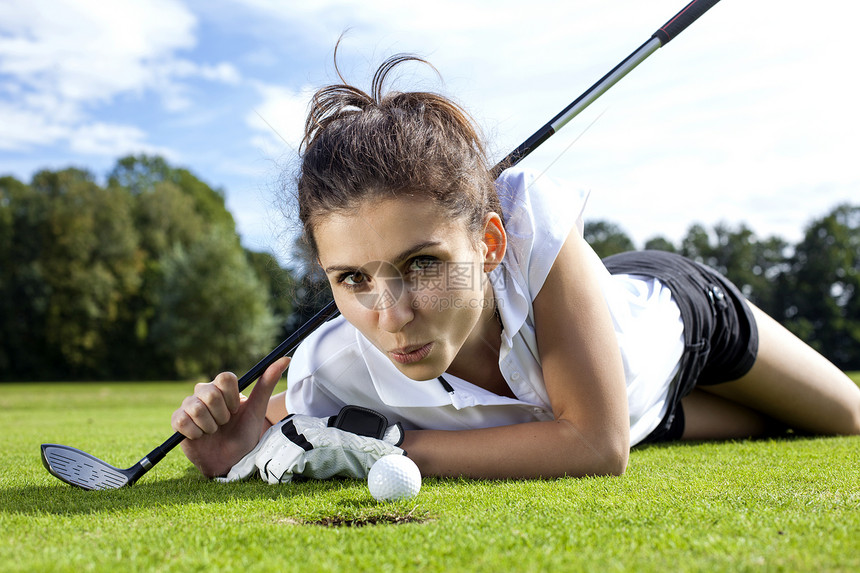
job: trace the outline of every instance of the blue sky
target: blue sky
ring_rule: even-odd
[[[651,33],[683,7],[684,0],[554,0],[410,3],[389,1],[278,0],[4,0],[0,5],[0,172],[27,181],[37,169],[81,166],[103,177],[118,157],[131,153],[159,153],[225,192],[246,247],[283,253],[284,221],[275,205],[275,192],[291,171],[310,92],[336,79],[332,63],[333,45],[345,30],[338,61],[346,79],[366,88],[375,66],[392,53],[413,52],[428,58],[441,72],[442,81],[418,67],[409,68],[398,87],[428,89],[451,95],[475,116],[499,157],[516,146],[649,37]],[[854,23],[859,9],[835,0],[803,2],[723,0],[679,37],[663,47],[523,163],[592,193],[586,216],[617,222],[639,245],[657,233],[677,241],[692,223],[745,222],[757,233],[799,240],[803,226],[841,202],[860,202],[857,156],[860,119]]]

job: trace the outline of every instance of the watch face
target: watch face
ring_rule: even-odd
[[[334,427],[360,435],[380,439],[383,437],[388,425],[387,419],[380,413],[367,409],[355,406],[346,406],[340,412],[335,420]]]

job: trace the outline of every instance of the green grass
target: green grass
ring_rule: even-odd
[[[170,435],[169,416],[191,385],[162,383],[92,384],[0,384],[0,531],[0,571],[302,571],[568,571],[853,571],[860,570],[860,438],[799,438],[787,440],[665,445],[634,449],[627,473],[619,478],[603,478],[489,482],[426,479],[417,499],[391,504],[376,504],[361,481],[343,480],[270,486],[261,483],[219,484],[202,480],[177,449],[130,489],[100,492],[82,491],[59,482],[40,466],[39,443],[52,442],[76,446],[119,467],[128,467]]]

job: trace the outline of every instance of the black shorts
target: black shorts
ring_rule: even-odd
[[[748,372],[755,361],[758,348],[758,331],[749,306],[737,287],[717,271],[676,254],[660,251],[633,251],[610,256],[603,260],[610,273],[636,275],[656,278],[670,289],[679,308],[684,327],[684,349],[678,372],[671,386],[667,413],[659,426],[640,443],[674,440],[680,438],[684,429],[684,416],[680,401],[697,386],[718,384],[738,379]]]

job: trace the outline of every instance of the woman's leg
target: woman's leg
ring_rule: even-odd
[[[685,419],[684,431],[681,440],[722,440],[755,438],[776,435],[784,432],[786,428],[772,419],[754,410],[732,401],[706,392],[696,388],[681,401]]]
[[[780,421],[792,428],[820,434],[860,434],[860,389],[839,369],[759,309],[750,304],[756,320],[759,336],[759,348],[756,360],[749,372],[738,380],[719,384],[698,387],[703,391],[726,399]],[[686,415],[692,431],[695,427],[696,405],[690,404],[695,409]],[[700,400],[698,406],[705,404]]]

